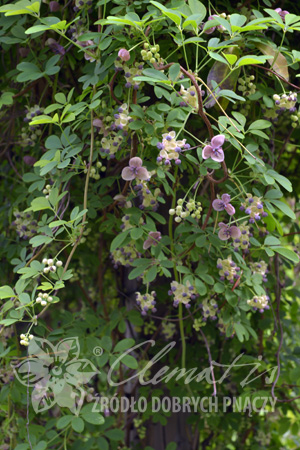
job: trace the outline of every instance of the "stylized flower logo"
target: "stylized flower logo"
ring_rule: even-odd
[[[28,347],[28,358],[17,365],[13,366],[14,371],[17,378],[23,385],[34,388],[31,395],[33,408],[38,413],[49,409],[56,404],[61,407],[68,407],[74,414],[78,414],[83,403],[85,392],[81,386],[87,383],[98,371],[96,367],[87,359],[79,359],[80,347],[78,337],[72,337],[64,339],[54,346],[47,340],[35,337],[30,343]]]

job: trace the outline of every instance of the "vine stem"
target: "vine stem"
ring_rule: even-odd
[[[184,330],[182,304],[180,303],[178,307],[178,313],[179,327],[182,344],[182,354],[181,356],[182,368],[185,368],[186,354],[186,346]],[[170,247],[173,254],[174,251],[173,232],[173,216],[170,215],[169,218],[168,228],[169,230],[169,235],[171,242],[171,243]],[[174,195],[172,200],[172,204],[171,208],[174,209],[176,201],[176,189],[175,182],[173,188]],[[179,279],[177,270],[175,265],[174,269],[174,273],[175,281],[177,281],[177,283]],[[175,180],[176,180],[177,175],[178,171],[178,166],[176,166],[174,174]]]
[[[85,183],[83,202],[83,209],[85,210],[87,209],[88,191],[90,176],[91,169],[93,157],[94,147],[94,128],[93,124],[94,116],[94,112],[95,111],[91,110],[91,118],[90,116],[91,130],[90,151],[88,168],[86,176]],[[83,234],[87,215],[87,213],[85,212],[82,219],[80,233],[69,255],[63,270],[63,275],[65,274],[68,268],[74,254],[79,244]],[[45,307],[37,316],[37,318],[41,317],[46,310],[47,310],[51,303],[48,303]],[[93,88],[93,92],[95,95],[95,85]]]

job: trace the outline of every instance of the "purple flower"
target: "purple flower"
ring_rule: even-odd
[[[148,180],[150,177],[150,175],[146,168],[142,167],[143,161],[138,157],[132,157],[129,162],[129,166],[124,168],[121,175],[123,179],[127,181],[136,179],[136,178],[140,180]]]
[[[234,215],[235,213],[235,209],[230,203],[230,198],[231,198],[229,194],[223,194],[221,198],[222,199],[215,199],[212,204],[214,210],[218,211],[222,211],[225,209],[228,214],[230,215]]]
[[[23,159],[24,163],[30,166],[33,166],[37,160],[35,159],[37,158],[27,155],[23,157]]]
[[[285,21],[285,15],[289,14],[289,12],[285,10],[283,10],[280,8],[276,8],[275,11],[276,12],[278,13],[283,21]]]
[[[206,34],[210,34],[214,32],[216,28],[216,26],[212,26],[214,27],[211,27],[205,30],[204,33]],[[216,16],[209,16],[207,20],[208,21],[214,20]]]
[[[149,238],[144,241],[143,247],[145,250],[152,246],[156,246],[161,238],[161,233],[159,232],[149,232],[148,237]]]
[[[220,162],[224,161],[224,153],[222,147],[224,143],[225,139],[225,135],[219,134],[221,135],[214,136],[212,139],[210,144],[205,146],[203,149],[202,154],[203,159],[207,159],[210,158],[215,161]]]
[[[238,227],[234,226],[230,226],[222,222],[219,224],[220,229],[218,233],[218,237],[222,240],[227,240],[231,237],[234,239],[236,239],[240,237],[241,235],[241,231]]]
[[[130,59],[130,55],[129,51],[123,48],[121,48],[118,53],[118,58],[119,56],[122,61],[128,61]]]

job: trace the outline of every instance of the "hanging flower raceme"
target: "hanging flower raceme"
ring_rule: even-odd
[[[263,204],[260,197],[254,196],[253,198],[252,194],[247,193],[247,198],[246,202],[242,203],[240,210],[243,211],[250,216],[249,221],[249,223],[254,223],[256,219],[257,220],[261,220],[261,218],[268,216],[268,213],[263,210]]]
[[[140,182],[142,183],[137,184],[134,188],[137,192],[141,200],[141,205],[140,203],[139,208],[143,210],[143,209],[147,207],[151,207],[153,211],[156,211],[158,207],[158,198],[161,194],[161,190],[158,188],[155,189],[153,193],[152,193],[148,187],[147,183],[144,181]]]
[[[253,274],[258,274],[262,275],[264,283],[265,282],[267,282],[267,275],[268,271],[267,264],[265,261],[261,260],[261,261],[253,263],[250,263],[250,267]]]
[[[261,295],[263,296],[255,296],[251,299],[247,300],[247,304],[252,307],[253,307],[254,311],[258,310],[261,313],[263,313],[265,309],[266,310],[270,309],[270,307],[268,303],[269,300],[269,296],[265,295]]]
[[[133,119],[129,116],[128,105],[124,103],[118,108],[117,113],[113,114],[115,119],[111,126],[111,130],[121,130],[126,131],[128,127],[128,125]]]
[[[161,239],[161,233],[159,232],[149,232],[148,237],[144,242],[143,247],[145,250],[151,247],[152,246],[156,246]]]
[[[172,281],[171,285],[171,289],[168,292],[169,295],[174,295],[174,299],[173,306],[177,307],[180,303],[184,304],[186,308],[190,308],[190,301],[195,299],[196,297],[195,291],[194,288],[188,280],[185,285],[181,284],[176,281]]]
[[[218,307],[217,302],[213,299],[210,300],[206,299],[201,302],[202,313],[203,317],[202,319],[205,323],[209,317],[211,319],[216,321],[217,317]]]
[[[219,270],[220,280],[223,281],[226,279],[231,283],[233,284],[235,279],[239,279],[239,275],[238,272],[240,271],[240,267],[237,267],[236,263],[233,261],[231,255],[229,255],[227,259],[222,260],[218,257],[217,263],[217,267]]]
[[[252,233],[250,232],[250,228],[251,227],[246,224],[247,222],[242,223],[244,224],[239,225],[239,228],[241,232],[240,236],[235,238],[233,244],[235,253],[236,252],[241,248],[246,254],[250,245],[250,237],[252,237]]]
[[[221,198],[222,199],[215,199],[212,204],[213,208],[217,211],[221,211],[226,210],[226,212],[230,215],[234,215],[235,213],[235,208],[231,205],[230,200],[231,198],[229,194],[223,194]]]
[[[215,161],[219,162],[223,162],[224,160],[224,152],[222,148],[223,143],[224,144],[225,140],[225,136],[221,134],[213,137],[210,143],[203,148],[202,155],[203,159],[207,159],[210,158]]]
[[[151,177],[148,171],[145,167],[142,167],[143,161],[138,157],[132,157],[129,162],[129,166],[124,168],[122,171],[122,175],[121,175],[124,180],[129,181],[136,179],[143,180],[147,180]]]
[[[149,293],[143,294],[139,293],[141,292],[136,292],[136,302],[140,307],[142,311],[141,313],[142,315],[146,315],[148,311],[151,311],[155,313],[157,310],[155,307],[156,303],[155,299],[156,295],[156,291],[152,291],[150,295]]]
[[[182,149],[189,149],[190,145],[186,143],[186,139],[176,141],[176,135],[175,131],[171,131],[162,135],[162,142],[157,143],[157,147],[160,151],[159,155],[156,161],[161,162],[164,160],[165,165],[169,165],[171,160],[175,160],[175,164],[180,164],[181,162],[179,158],[179,155]]]
[[[234,226],[229,226],[229,225],[222,222],[221,222],[218,224],[220,228],[218,235],[219,239],[224,240],[224,241],[230,239],[230,238],[234,239],[234,240],[239,238],[241,235],[241,231],[238,227]]]
[[[131,241],[126,245],[122,247],[118,248],[111,253],[110,257],[112,260],[114,268],[116,269],[121,265],[126,267],[130,267],[135,260],[141,257],[141,255],[136,249],[136,243],[135,241]]]
[[[192,86],[187,89],[186,90],[182,84],[180,90],[180,94],[182,101],[180,102],[180,106],[185,106],[189,105],[194,109],[198,109],[198,99],[195,87],[193,86]],[[200,94],[202,95],[203,90]]]

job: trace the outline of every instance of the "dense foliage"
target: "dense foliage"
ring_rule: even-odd
[[[0,110],[1,126],[0,253],[1,257],[0,378],[1,450],[88,449],[175,450],[196,449],[300,449],[299,426],[299,281],[299,136],[298,80],[300,19],[295,2],[247,1],[243,3],[172,0],[168,2],[107,0],[69,2],[22,0],[0,6],[1,82]],[[184,403],[189,398],[205,398],[194,409],[179,412],[152,408],[151,398],[169,397]],[[122,411],[98,400],[124,397],[149,400],[147,407]],[[44,361],[43,377],[35,364],[37,355]],[[219,409],[207,407],[219,398]],[[148,363],[161,352],[159,361]]]

